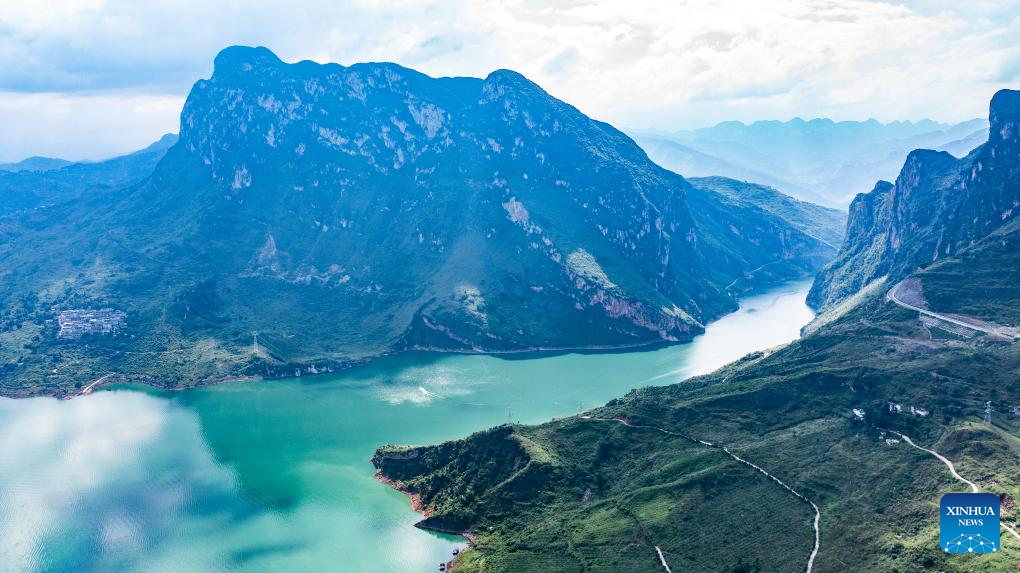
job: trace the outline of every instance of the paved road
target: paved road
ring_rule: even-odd
[[[898,296],[898,291],[904,282],[900,282],[887,293],[886,298],[900,306],[943,321],[970,329],[1015,340],[1019,337],[1001,327],[990,325],[977,324],[964,321],[912,305],[901,300]],[[957,472],[953,463],[937,452],[917,445],[908,437],[892,430],[892,433],[897,434],[913,447],[926,452],[934,456],[945,464],[956,479],[969,485],[974,493],[979,493],[979,487],[974,483],[964,478]],[[1020,542],[1020,533],[1007,524],[1003,523],[1001,527],[1005,529]]]
[[[990,325],[979,324],[962,320],[915,306],[905,302],[898,297],[898,291],[904,283],[900,282],[889,290],[885,298],[902,307],[918,312],[923,315],[927,316],[976,331],[999,336],[1011,339],[1016,339],[1017,337],[1003,328]]]
[[[806,567],[806,573],[812,573],[814,561],[820,549],[820,534],[819,530],[820,516],[820,510],[816,504],[789,486],[784,482],[759,466],[740,457],[733,453],[725,446],[718,445],[681,433],[667,430],[654,426],[645,426],[634,424],[623,418],[600,418],[582,415],[580,419],[587,421],[615,422],[631,428],[640,429],[649,429],[665,434],[678,437],[709,447],[721,450],[733,459],[758,471],[772,480],[793,495],[811,505],[815,513],[813,525],[814,531],[814,545]],[[658,553],[664,567],[670,571],[660,550],[656,547]]]

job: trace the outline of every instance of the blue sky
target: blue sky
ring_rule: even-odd
[[[702,126],[725,120],[786,119],[794,116],[884,120],[931,118],[950,122],[985,115],[990,94],[1002,87],[1020,87],[1020,1],[979,1],[974,2],[845,0],[697,1],[660,0],[592,1],[516,1],[302,0],[276,1],[148,0],[1,0],[0,15],[0,162],[38,154],[91,159],[138,148],[176,128],[179,110],[194,80],[210,75],[213,56],[230,44],[266,45],[288,61],[307,59],[348,64],[360,61],[394,61],[433,75],[484,75],[496,68],[516,69],[590,115],[622,126],[676,129]]]

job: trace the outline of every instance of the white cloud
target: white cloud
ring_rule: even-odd
[[[180,111],[184,101],[184,95],[161,95],[126,93],[34,93],[0,92],[0,162],[16,161],[28,156],[41,155],[80,160],[100,159],[141,149],[156,140],[161,134],[178,132]]]
[[[198,0],[159,0],[143,3],[121,0],[63,1],[45,10],[32,0],[8,0],[0,6],[0,89],[21,92],[63,92],[67,98],[79,98],[79,90],[114,90],[182,97],[196,78],[208,76],[215,52],[232,43],[267,45],[286,60],[311,59],[349,64],[359,61],[394,61],[434,75],[484,75],[496,68],[514,68],[591,115],[622,125],[674,128],[702,125],[720,120],[824,116],[851,118],[959,120],[983,115],[991,93],[1011,82],[1020,83],[1019,10],[1014,2],[953,3],[946,1],[811,0],[737,1],[628,0],[611,2],[510,0],[380,1],[293,0],[210,3]],[[4,134],[3,150],[28,143]]]

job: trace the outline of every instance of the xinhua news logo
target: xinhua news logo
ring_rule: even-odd
[[[944,495],[941,499],[940,536],[941,549],[946,553],[997,553],[1000,549],[1000,499],[993,493],[952,493]]]

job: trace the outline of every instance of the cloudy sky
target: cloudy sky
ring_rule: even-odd
[[[165,132],[176,132],[181,105],[195,79],[210,76],[214,54],[230,44],[266,45],[287,61],[310,59],[325,62],[393,61],[433,75],[484,75],[497,68],[516,69],[590,115],[624,127],[695,128],[725,120],[787,119],[795,116],[890,120],[930,118],[951,122],[985,115],[990,94],[1002,87],[1020,87],[1020,1],[866,0],[745,0],[500,1],[322,0],[0,0],[0,162],[40,153],[70,158],[96,158],[140,148]]]

